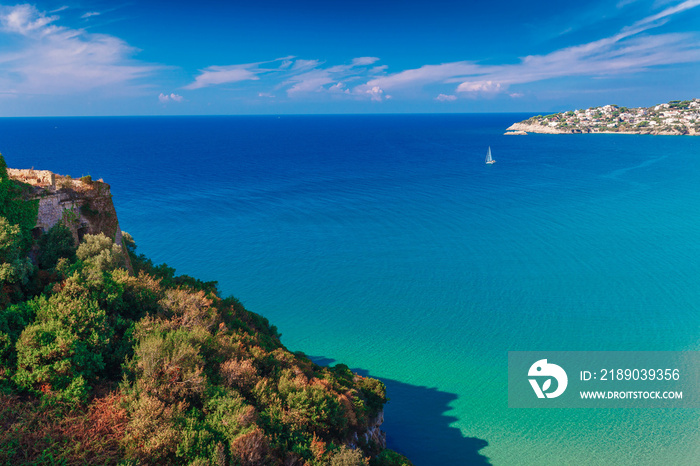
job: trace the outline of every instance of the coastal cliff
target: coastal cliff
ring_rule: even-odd
[[[411,466],[410,460],[386,448],[386,436],[381,430],[387,390],[381,381],[353,373],[342,363],[330,368],[317,365],[303,354],[290,352],[281,342],[279,332],[265,318],[246,309],[235,297],[222,298],[216,284],[179,274],[165,264],[156,265],[137,250],[132,236],[121,231],[107,183],[86,178],[76,180],[39,170],[7,170],[0,155],[0,401],[0,464],[35,464],[50,458],[56,463],[234,465],[336,465]]]
[[[507,134],[541,133],[546,134],[576,134],[599,133],[634,134],[667,135],[700,135],[700,99],[682,101],[674,101],[649,107],[630,108],[613,105],[558,113],[544,116],[540,115],[532,117],[527,120],[514,124],[507,128]]]
[[[53,227],[60,223],[70,230],[76,245],[80,242],[86,234],[96,235],[103,234],[113,240],[116,245],[124,246],[121,232],[109,185],[101,180],[94,181],[88,176],[77,179],[53,173],[47,170],[19,169],[8,168],[7,173],[10,179],[28,185],[32,188],[27,200],[38,200],[38,209],[36,223],[33,234],[36,239]],[[124,254],[127,266],[131,271],[131,265],[128,255]]]

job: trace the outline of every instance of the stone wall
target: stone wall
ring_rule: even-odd
[[[49,171],[41,170],[21,170],[8,168],[8,175],[13,179],[27,183],[33,186],[32,199],[39,199],[39,204],[36,228],[45,233],[53,226],[60,222],[70,229],[77,245],[85,234],[97,234],[102,233],[111,238],[125,250],[116,212],[113,203],[109,185],[101,181],[79,180],[57,175]],[[128,256],[125,251],[128,268],[132,269]]]
[[[47,170],[21,169],[14,169],[8,168],[7,171],[10,178],[36,186],[40,186],[44,187],[51,186],[55,187],[55,174]]]

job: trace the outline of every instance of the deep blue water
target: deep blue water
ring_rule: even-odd
[[[122,229],[134,235],[141,253],[204,280],[218,280],[224,294],[234,294],[251,310],[267,316],[282,332],[284,344],[324,362],[340,361],[385,381],[390,392],[385,424],[390,446],[412,458],[416,464],[693,464],[700,455],[697,410],[519,410],[507,408],[506,364],[507,350],[700,350],[700,138],[625,135],[503,136],[504,128],[530,114],[472,115],[313,116],[0,119],[0,149],[10,167],[46,169],[76,177],[87,174],[110,182]],[[498,163],[486,167],[483,159],[489,145]]]

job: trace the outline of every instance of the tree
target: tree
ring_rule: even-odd
[[[29,276],[33,270],[33,266],[29,257],[22,257],[22,238],[20,226],[10,224],[6,218],[0,216],[0,285],[18,283],[25,284]]]
[[[86,234],[76,253],[77,258],[84,262],[84,264],[100,272],[110,271],[125,266],[125,261],[121,246],[117,245],[109,238],[102,233],[96,235]]]
[[[27,251],[32,243],[31,231],[36,224],[38,209],[38,200],[29,200],[28,197],[29,186],[15,181],[9,178],[7,171],[7,165],[2,155],[0,153],[0,217],[4,217],[10,224],[19,226],[21,239],[20,246],[23,251]]]
[[[40,250],[38,260],[40,268],[45,269],[50,269],[56,266],[57,261],[61,258],[67,258],[72,262],[75,258],[76,248],[73,236],[71,232],[63,223],[58,223],[50,228],[48,232],[40,238],[39,244]]]

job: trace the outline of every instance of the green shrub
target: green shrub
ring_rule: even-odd
[[[222,364],[220,370],[221,376],[226,386],[239,390],[244,393],[249,393],[260,379],[257,372],[253,359],[242,359],[232,358]]]
[[[304,375],[294,375],[293,371],[285,371],[280,379],[278,386],[279,394],[286,408],[284,419],[292,430],[313,432],[325,438],[333,436],[340,436],[345,433],[348,426],[348,420],[345,410],[339,401],[337,395],[329,390],[320,383],[310,384]]]
[[[192,416],[189,416],[182,427],[180,434],[180,440],[176,448],[175,454],[179,458],[181,458],[180,462],[189,465],[210,465],[209,458],[215,457],[217,452],[217,446],[223,446],[215,432],[213,432],[207,428],[208,426]]]
[[[76,287],[65,287],[63,292],[55,295],[48,299],[40,298],[34,301],[36,312],[36,321],[23,331],[17,343],[17,371],[14,377],[15,382],[24,389],[45,394],[67,396],[66,401],[82,402],[89,389],[87,383],[97,377],[105,367],[103,352],[107,347],[113,331],[107,324],[105,312],[99,308],[96,302],[85,296],[69,295]]]
[[[209,330],[213,328],[218,314],[212,306],[212,300],[207,298],[203,291],[195,292],[191,292],[185,289],[167,289],[164,293],[164,297],[160,300],[160,304],[168,318],[175,319],[180,326],[185,328],[202,327]]]
[[[236,298],[220,299],[214,287],[198,281],[180,280],[168,266],[151,267],[161,274],[150,277],[142,269],[136,277],[116,265],[121,250],[103,235],[88,235],[77,250],[74,264],[60,256],[53,271],[39,270],[46,295],[0,310],[0,392],[24,391],[21,397],[34,402],[38,413],[60,412],[72,420],[56,424],[56,433],[33,433],[23,427],[10,440],[11,459],[26,445],[41,443],[26,462],[63,462],[81,464],[89,457],[80,455],[87,437],[63,436],[63,432],[87,432],[85,427],[110,419],[110,458],[122,458],[121,464],[260,465],[264,464],[365,465],[372,446],[360,445],[361,451],[340,447],[355,431],[364,428],[386,400],[383,383],[354,375],[345,364],[323,369],[301,354],[295,355],[281,345],[278,331],[263,317],[246,310]],[[106,391],[115,388],[121,382],[110,405],[92,406]],[[23,424],[21,420],[3,423],[0,419],[0,428]],[[127,237],[126,248],[133,253],[134,247]],[[64,443],[67,438],[76,439],[69,448]],[[96,397],[88,404],[94,385]],[[95,431],[94,438],[102,438],[102,431]],[[44,240],[54,245],[62,242]]]
[[[131,459],[135,458],[142,459],[151,464],[174,464],[174,458],[176,450],[181,438],[181,431],[180,427],[184,418],[183,412],[185,407],[182,403],[167,403],[147,394],[142,394],[128,401],[127,408],[129,419],[122,441],[126,451],[126,456]]]
[[[15,345],[22,332],[28,325],[32,323],[36,312],[33,305],[36,300],[22,303],[10,306],[5,309],[0,309],[0,386],[8,383],[16,367],[16,356]]]
[[[389,449],[385,449],[377,455],[377,457],[371,460],[370,463],[371,466],[413,466],[413,464],[405,457],[394,451]]]
[[[345,446],[341,446],[330,458],[330,466],[369,466],[369,459],[364,457],[362,451],[358,449],[351,449]]]
[[[32,243],[31,230],[35,227],[38,213],[38,200],[27,200],[32,189],[29,185],[10,179],[7,173],[7,167],[3,157],[0,153],[0,217],[4,217],[10,225],[15,225],[19,226],[20,232],[20,251],[27,252]]]
[[[83,262],[85,266],[97,274],[114,270],[121,267],[125,267],[125,259],[122,253],[121,246],[117,245],[109,238],[102,233],[95,235],[89,234],[85,235],[76,252],[77,258]]]
[[[65,258],[72,262],[75,258],[76,248],[74,239],[70,230],[66,226],[59,222],[48,230],[39,240],[39,245],[40,251],[38,257],[39,267],[43,269],[50,269],[55,267],[60,258]]]
[[[17,344],[18,369],[14,379],[18,386],[37,393],[51,394],[64,392],[68,395],[74,397],[71,401],[80,403],[86,399],[88,389],[82,376],[84,372],[92,374],[102,368],[101,354],[96,354],[74,333],[56,321],[50,321],[29,326],[22,334]]]
[[[372,417],[376,416],[388,400],[386,397],[386,387],[380,380],[365,377],[357,376],[355,380],[356,385],[360,390],[366,400],[367,412],[368,416]]]
[[[199,349],[186,331],[171,331],[164,334],[154,332],[140,340],[135,350],[135,355],[137,375],[137,384],[139,389],[168,402],[189,401],[202,395],[206,387],[206,377],[203,372],[204,359],[199,355]]]
[[[24,255],[22,248],[23,241],[21,229],[19,225],[12,225],[5,217],[0,217],[0,288],[5,284],[19,283],[26,284],[34,268],[29,258]]]

